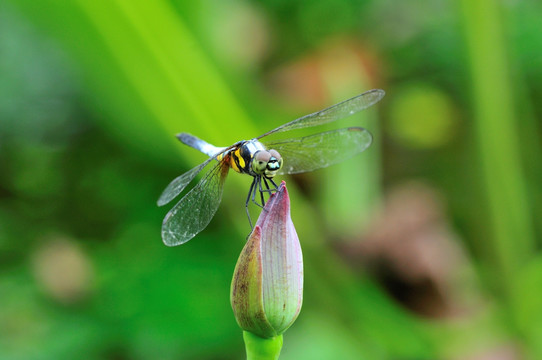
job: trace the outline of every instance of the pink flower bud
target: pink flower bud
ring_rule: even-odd
[[[284,180],[279,187],[278,191],[272,195],[261,213],[256,225],[240,255],[234,273],[231,289],[231,304],[238,323],[242,329],[264,338],[270,338],[281,334],[292,325],[300,311],[302,303],[303,279],[303,265],[301,247],[290,214],[290,202]]]

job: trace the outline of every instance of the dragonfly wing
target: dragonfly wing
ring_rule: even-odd
[[[164,243],[169,246],[174,246],[182,244],[190,240],[208,225],[216,212],[221,201],[224,181],[228,173],[229,165],[225,162],[220,162],[209,171],[200,182],[183,197],[168,213],[164,219],[162,226],[162,238]]]
[[[186,172],[174,179],[169,184],[164,190],[159,198],[157,202],[158,206],[162,206],[168,203],[180,194],[184,189],[195,177],[213,158],[209,158],[208,160]]]
[[[276,149],[283,158],[283,167],[278,171],[278,175],[303,173],[326,167],[343,161],[368,148],[372,142],[372,135],[365,129],[358,127],[350,127],[316,134],[304,137],[284,140],[263,144],[269,149]]]
[[[258,139],[271,134],[275,133],[316,126],[332,122],[352,115],[364,109],[369,107],[379,101],[385,94],[384,90],[378,89],[373,89],[327,108],[311,114],[302,117],[285,124],[258,137]]]

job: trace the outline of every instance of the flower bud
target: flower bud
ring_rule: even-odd
[[[231,304],[237,321],[242,329],[264,338],[270,338],[281,334],[292,325],[300,311],[302,303],[303,279],[303,267],[301,247],[290,214],[290,202],[284,181],[282,182],[277,192],[272,195],[261,213],[256,225],[240,255],[234,273],[231,289]]]

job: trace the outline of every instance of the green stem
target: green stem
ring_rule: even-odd
[[[381,171],[378,144],[373,144],[372,149],[361,155],[337,165],[321,174],[328,178],[322,182],[324,191],[320,203],[329,220],[327,226],[333,233],[338,234],[344,239],[357,237],[371,217],[372,212],[378,203],[381,191],[380,186],[380,177]],[[360,64],[359,54],[353,49],[345,49],[341,50],[340,60],[334,55],[325,57],[321,66],[321,75],[324,81],[324,88],[330,99],[329,103],[336,103],[363,91],[371,89],[367,81],[368,75]],[[355,115],[350,119],[353,125],[366,127],[374,135],[375,143],[378,138],[379,124],[375,116],[380,104],[376,104],[371,109]]]
[[[279,358],[279,357],[283,342],[282,334],[272,338],[262,338],[247,331],[243,331],[243,338],[244,338],[247,355],[247,360],[275,360]]]
[[[504,295],[505,299],[509,299],[518,270],[533,255],[535,248],[534,234],[529,209],[529,195],[521,162],[521,149],[527,146],[519,137],[517,125],[521,120],[515,112],[514,95],[506,44],[503,29],[501,3],[490,0],[462,0],[461,6],[469,58],[469,62],[473,85],[473,92],[476,136],[484,191],[487,202],[490,237],[484,239],[484,245],[494,252],[486,256],[490,259],[495,258],[496,262],[492,264],[499,291]]]

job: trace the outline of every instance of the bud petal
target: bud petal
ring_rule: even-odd
[[[242,328],[261,337],[268,338],[282,334],[296,319],[300,311],[302,303],[303,275],[302,253],[298,237],[291,219],[289,197],[283,181],[277,192],[272,195],[261,214],[238,260],[232,281],[231,296],[232,307],[237,321]]]

